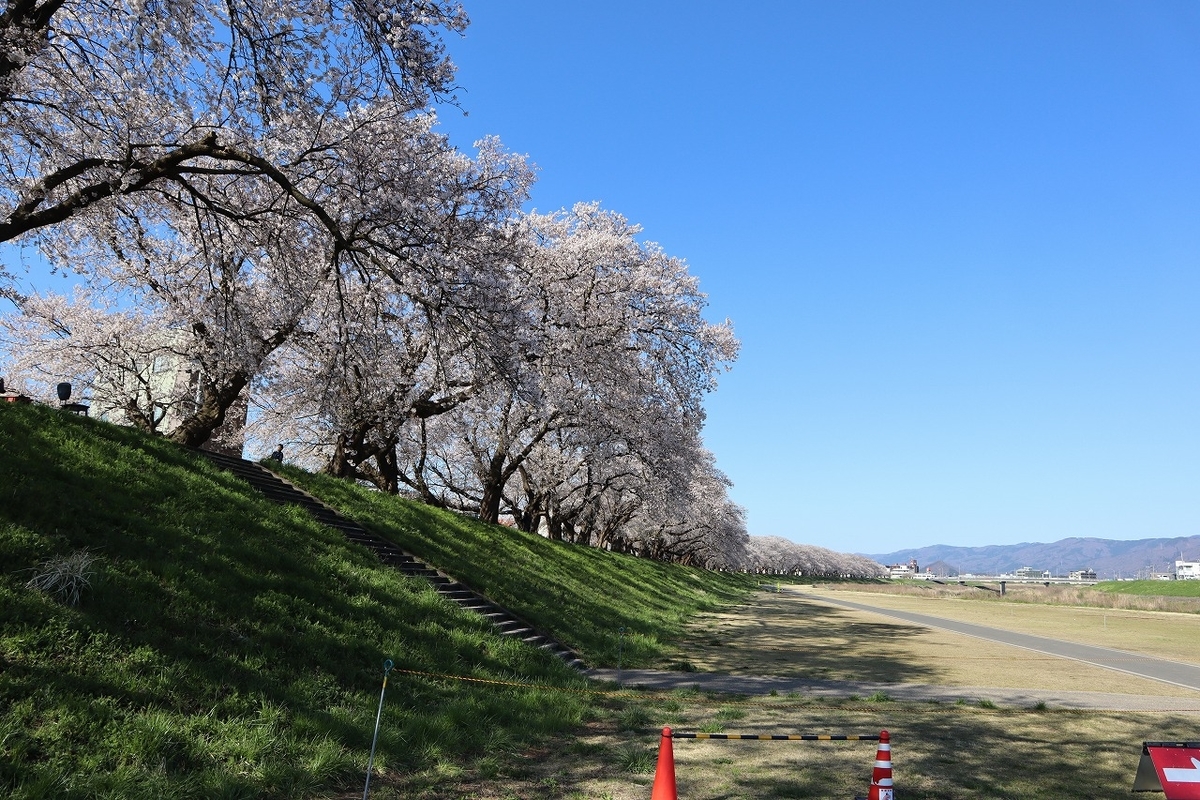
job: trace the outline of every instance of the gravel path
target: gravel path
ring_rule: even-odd
[[[1044,702],[1049,708],[1141,712],[1182,712],[1200,714],[1200,699],[1061,690],[1044,690],[943,686],[924,684],[896,684],[807,680],[785,677],[755,677],[705,673],[626,669],[620,672],[620,683],[627,687],[666,691],[696,687],[700,690],[751,695],[767,695],[773,690],[782,696],[793,691],[812,698],[847,698],[852,695],[864,697],[883,691],[893,700],[920,702],[936,701],[950,703],[962,700],[972,704],[986,699],[1001,707],[1029,708]],[[616,683],[619,674],[613,669],[593,669],[585,672],[590,678]]]

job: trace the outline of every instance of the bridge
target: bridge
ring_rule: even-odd
[[[963,575],[952,577],[942,577],[918,574],[911,577],[893,579],[898,581],[911,580],[918,580],[945,585],[971,586],[1005,595],[1007,584],[1020,584],[1025,585],[1038,584],[1046,586],[1059,585],[1092,586],[1100,581],[1091,579],[1075,579],[1067,577],[1032,577],[1008,575],[989,576],[985,575]],[[997,588],[982,584],[996,584]]]

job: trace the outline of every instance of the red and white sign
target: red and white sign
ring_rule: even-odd
[[[1148,757],[1153,766],[1166,800],[1200,800],[1200,743],[1189,742],[1185,744],[1149,743],[1144,744],[1144,758]]]

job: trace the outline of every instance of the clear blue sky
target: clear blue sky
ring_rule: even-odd
[[[749,510],[750,531],[849,551],[881,552],[936,543],[984,545],[1088,536],[1120,539],[1200,534],[1200,5],[1192,2],[766,2],[750,4],[467,0],[473,22],[464,39],[451,42],[469,118],[444,110],[445,126],[461,144],[491,132],[541,166],[532,206],[545,211],[592,198],[638,222],[672,254],[686,258],[710,297],[712,318],[733,318],[743,354],[710,401],[706,441],[736,485],[732,496]]]
[[[879,553],[937,543],[982,545],[1088,536],[1120,539],[1200,534],[1200,4],[1193,2],[758,2],[565,2],[558,0],[465,0],[473,21],[465,38],[450,41],[469,118],[444,108],[444,127],[462,146],[491,133],[541,166],[532,206],[544,211],[594,199],[644,225],[646,236],[688,261],[710,297],[712,319],[732,318],[744,349],[710,402],[706,440],[749,514],[750,531],[848,551]]]

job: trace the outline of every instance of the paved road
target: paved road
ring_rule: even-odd
[[[793,592],[803,598],[883,615],[914,623],[1082,662],[1092,665],[1200,691],[1200,666],[1113,649],[1082,644],[1025,634],[916,613],[887,609],[841,599]]]

